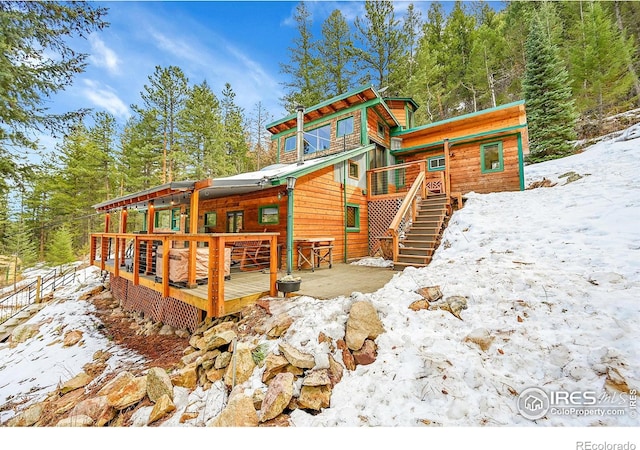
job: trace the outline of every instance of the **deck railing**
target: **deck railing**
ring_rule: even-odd
[[[220,317],[229,312],[225,307],[224,281],[229,272],[232,257],[239,265],[240,270],[249,269],[270,271],[269,286],[265,286],[264,291],[273,296],[277,293],[276,285],[278,265],[278,233],[167,234],[163,233],[144,234],[126,233],[98,233],[91,236],[90,259],[93,265],[110,272],[115,276],[127,279],[135,285],[142,285],[161,293],[163,297],[173,297],[206,312],[207,317]],[[194,295],[192,290],[206,284],[206,297]]]
[[[425,187],[428,192],[439,193],[445,193],[444,175],[444,171],[432,172],[426,172],[426,161],[417,161],[419,162],[406,163],[380,168],[372,169],[367,172],[367,191],[369,200],[398,197],[404,197],[411,189],[419,175],[422,174],[425,178]]]

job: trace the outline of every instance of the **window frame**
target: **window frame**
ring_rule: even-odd
[[[204,227],[207,228],[212,228],[217,226],[217,211],[210,211],[205,213],[204,214]],[[213,216],[213,223],[210,223],[209,218]]]
[[[437,156],[429,157],[427,161],[427,168],[428,172],[431,172],[442,171],[446,169],[446,160],[444,155],[439,155]],[[431,166],[431,162],[436,160],[442,160],[444,165],[433,168]]]
[[[503,172],[504,170],[503,145],[503,141],[494,141],[481,144],[480,149],[480,156],[481,174],[492,173]],[[497,146],[498,154],[498,167],[494,168],[485,168],[485,152],[487,148],[492,146]]]
[[[284,140],[284,152],[287,153],[291,152],[296,150],[296,136],[294,133],[294,135],[287,137]],[[287,143],[289,142],[293,142],[293,147],[289,149],[287,149]]]
[[[154,229],[177,231],[180,231],[180,208],[162,208],[164,209],[159,209],[154,212]],[[161,226],[160,219],[161,214],[166,213],[168,212],[168,226]]]
[[[319,126],[308,131],[304,131],[303,136],[303,145],[304,147],[303,154],[311,154],[324,151],[330,150],[331,144],[331,123]],[[322,129],[327,129],[328,133],[326,139],[314,133],[318,133]],[[318,144],[325,141],[326,140],[327,148],[319,148],[320,146]],[[310,138],[312,138],[316,141],[312,149],[312,147]]]
[[[352,160],[348,160],[348,178],[356,180],[360,180],[360,164],[356,161]],[[356,174],[352,176],[352,170],[351,172],[352,167],[356,167]]]
[[[400,168],[394,170],[394,175],[396,188],[404,188],[406,185],[406,168]],[[395,163],[398,165],[404,164],[405,160],[398,158],[397,157]]]
[[[280,223],[279,220],[280,219],[279,214],[279,205],[277,204],[271,204],[267,205],[259,206],[258,211],[258,223],[261,225],[277,225]],[[276,208],[275,221],[264,221],[263,217],[263,213],[265,209],[269,209],[268,208]]]
[[[337,138],[347,136],[354,133],[355,131],[355,123],[353,115],[345,118],[337,120],[336,125],[336,136]],[[341,134],[340,125],[346,122],[349,121],[351,125],[350,126],[350,131],[348,132],[342,132]]]
[[[360,232],[360,210],[361,206],[359,204],[347,203],[345,211],[345,227],[347,232]],[[353,227],[348,226],[347,221],[348,214],[347,211],[348,208],[355,208],[355,213],[354,217],[355,219],[355,223]]]
[[[244,227],[244,210],[235,210],[231,211],[227,211],[226,214],[226,220],[227,218],[226,226],[225,228],[227,233],[237,233],[241,232]],[[238,231],[235,231],[235,226],[233,230],[230,230],[230,218],[233,218],[234,225],[237,225],[237,219],[238,215],[242,217],[242,225]]]
[[[377,133],[378,137],[385,138],[386,136],[386,132],[385,125],[381,122],[377,122]]]

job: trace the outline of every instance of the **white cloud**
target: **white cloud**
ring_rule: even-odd
[[[105,68],[113,74],[118,74],[120,71],[120,60],[117,54],[113,50],[106,46],[104,42],[96,35],[92,33],[89,37],[92,53],[89,58],[96,66]]]
[[[131,115],[128,107],[118,96],[111,87],[104,85],[97,81],[88,79],[84,79],[85,86],[82,90],[84,96],[95,105],[105,109],[110,113],[119,118],[127,119]]]

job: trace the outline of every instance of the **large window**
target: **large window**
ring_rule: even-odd
[[[481,172],[484,173],[499,172],[504,170],[503,153],[502,142],[495,142],[491,143],[482,144],[480,148],[481,150]]]
[[[330,133],[331,125],[326,125],[315,129],[308,132],[304,132],[304,154],[308,154],[330,149]]]
[[[360,232],[360,209],[359,205],[351,204],[347,204],[346,213],[346,223],[348,232]]]
[[[242,231],[243,225],[243,211],[231,211],[227,213],[227,233],[238,233]]]
[[[258,220],[259,224],[264,225],[270,225],[279,223],[279,211],[277,205],[270,205],[264,206],[259,207]]]
[[[438,171],[445,170],[445,157],[443,156],[436,156],[428,159],[428,171]]]
[[[354,120],[353,116],[337,121],[337,129],[336,136],[341,137],[353,133],[354,129]]]
[[[217,223],[217,213],[214,211],[210,212],[208,212],[204,214],[204,225],[206,229],[211,229],[216,227]]]
[[[173,209],[167,209],[159,210],[155,212],[154,223],[154,228],[159,229],[170,229],[174,231],[180,231],[180,209],[178,208]]]
[[[288,152],[292,151],[296,149],[296,137],[295,135],[286,138],[284,144],[284,152]]]

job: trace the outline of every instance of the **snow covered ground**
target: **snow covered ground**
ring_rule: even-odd
[[[377,362],[346,373],[332,393],[331,407],[314,416],[299,410],[292,413],[291,422],[306,433],[324,427],[350,430],[337,438],[364,440],[369,446],[393,445],[396,437],[420,439],[423,446],[439,443],[455,446],[471,437],[479,448],[488,429],[491,448],[538,448],[543,438],[555,437],[550,448],[578,448],[575,441],[590,438],[595,442],[633,442],[634,430],[640,423],[630,398],[605,387],[606,380],[626,383],[632,390],[640,387],[640,187],[640,133],[629,132],[627,141],[604,140],[578,155],[525,167],[526,185],[547,178],[557,185],[524,191],[483,195],[471,193],[463,209],[454,214],[429,268],[407,268],[377,292],[327,300],[300,297],[282,307],[296,320],[283,339],[307,352],[328,352],[326,345],[316,343],[319,331],[335,339],[342,338],[349,308],[354,301],[368,299],[378,310],[386,332],[377,338],[378,352]],[[14,348],[0,345],[0,405],[12,397],[42,394],[79,372],[98,348],[109,348],[114,355],[110,364],[134,360],[137,356],[115,348],[96,329],[88,302],[63,302],[46,308],[31,321],[50,321],[36,338]],[[551,410],[540,419],[528,420],[518,409],[518,394],[534,386],[551,395],[568,392],[584,402],[594,398],[604,413],[578,413],[567,410]],[[407,307],[420,298],[415,289],[439,285],[445,297],[464,296],[468,303],[459,320],[447,311],[413,311]],[[63,324],[72,323],[86,332],[86,342],[83,348],[62,349],[56,330]],[[198,403],[208,411],[219,411],[218,405],[207,405],[204,393],[195,392],[177,405],[178,411]],[[464,338],[471,334],[488,336],[492,344],[484,351]],[[246,385],[247,393],[262,385],[258,370]],[[168,434],[154,427],[155,436],[184,438],[186,433]],[[583,177],[567,184],[569,171]],[[192,425],[169,421],[170,429]],[[55,297],[78,296],[70,290]],[[306,448],[316,443],[305,434]],[[466,428],[462,434],[454,428],[487,426],[483,428]],[[320,439],[316,448],[330,443]],[[364,427],[376,427],[365,434]],[[556,435],[563,426],[566,433]],[[266,341],[274,347],[278,341]]]

